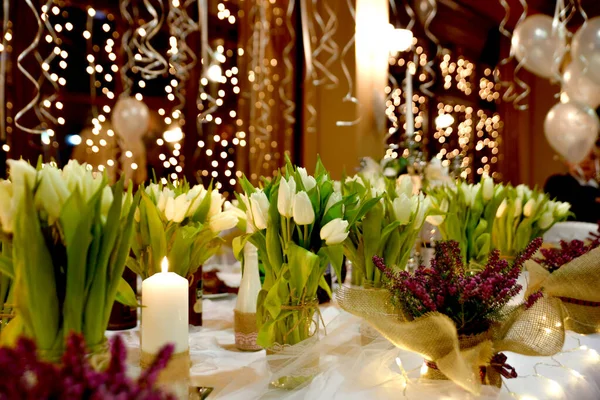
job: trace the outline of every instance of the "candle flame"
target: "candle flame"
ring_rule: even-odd
[[[163,273],[167,273],[169,269],[169,263],[167,257],[164,257],[161,263],[161,270]]]

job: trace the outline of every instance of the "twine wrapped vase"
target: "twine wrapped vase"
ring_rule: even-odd
[[[318,373],[319,359],[315,354],[307,360],[302,357],[306,349],[314,345],[318,339],[318,326],[319,322],[318,300],[315,298],[309,301],[293,300],[285,305],[281,306],[281,310],[286,316],[275,322],[275,333],[276,341],[271,347],[267,348],[268,363],[274,378],[270,386],[283,389],[294,389],[310,381]]]
[[[429,363],[427,377],[447,378],[466,390],[474,394],[479,394],[482,383],[497,385],[498,380],[495,374],[503,371],[512,376],[512,372],[500,353],[507,351],[534,356],[549,356],[561,351],[564,343],[564,331],[561,327],[562,315],[553,311],[556,305],[553,299],[539,299],[531,308],[517,307],[507,310],[502,321],[481,334],[469,337],[459,337],[455,323],[447,316],[437,312],[432,312],[414,320],[393,305],[391,293],[387,290],[368,290],[342,286],[337,294],[338,302],[343,309],[366,320],[397,347],[421,354]]]
[[[555,308],[552,312],[562,314],[564,329],[583,334],[600,332],[600,273],[600,248],[596,248],[564,265],[551,273],[543,267],[534,261],[528,261],[525,265],[529,273],[529,287],[526,295],[542,290],[544,297],[554,299]]]

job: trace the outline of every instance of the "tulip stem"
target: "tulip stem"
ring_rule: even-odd
[[[309,246],[308,229],[308,225],[304,225],[304,236],[303,234],[304,243],[307,249]]]

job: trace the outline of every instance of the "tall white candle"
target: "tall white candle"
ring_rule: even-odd
[[[405,114],[406,122],[406,135],[411,137],[414,133],[414,119],[412,103],[413,93],[412,79],[413,77],[409,64],[407,64],[405,83],[406,86],[405,89],[406,115]]]
[[[141,332],[141,351],[151,354],[156,354],[166,344],[171,343],[175,345],[175,353],[180,353],[188,350],[188,280],[172,272],[168,272],[168,262],[166,256],[162,263],[162,272],[152,276],[142,282],[142,301]]]

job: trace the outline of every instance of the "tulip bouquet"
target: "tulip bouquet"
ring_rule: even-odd
[[[431,189],[428,193],[432,200],[433,207],[437,213],[442,214],[428,217],[428,222],[439,227],[443,240],[452,240],[458,242],[465,264],[469,264],[477,269],[485,264],[492,245],[492,231],[497,211],[506,196],[506,191],[503,185],[494,183],[491,177],[484,177],[482,182],[474,185],[460,182],[454,187],[444,186]]]
[[[548,195],[536,190],[532,190],[523,184],[516,187],[509,186],[506,188],[507,196],[498,208],[492,234],[493,247],[499,249],[502,256],[513,257],[523,249],[532,239],[543,236],[555,223],[566,220],[569,215],[570,204],[550,200]]]
[[[319,159],[314,177],[307,174],[304,168],[294,167],[288,159],[286,167],[271,181],[264,180],[261,188],[254,187],[244,176],[240,182],[245,193],[240,196],[240,206],[247,215],[247,223],[253,232],[234,239],[234,251],[238,256],[248,240],[257,247],[265,272],[265,279],[258,297],[257,314],[259,329],[257,343],[267,349],[275,344],[296,344],[308,338],[314,333],[313,316],[318,307],[316,296],[317,288],[322,287],[331,295],[330,289],[323,276],[329,262],[340,277],[343,254],[342,244],[348,235],[348,227],[366,211],[367,207],[354,211],[352,215],[344,212],[344,205],[348,205],[355,201],[352,195],[342,199],[341,194],[334,191],[334,184]]]
[[[382,275],[380,270],[375,267],[372,260],[374,255],[382,254],[386,264],[400,270],[404,269],[413,248],[416,239],[430,210],[429,199],[424,197],[423,193],[414,194],[412,181],[409,176],[405,175],[396,180],[389,180],[385,181],[381,178],[374,181],[370,181],[364,177],[358,176],[346,179],[342,187],[342,194],[346,196],[357,196],[360,200],[354,205],[347,206],[346,212],[351,213],[365,205],[370,210],[352,226],[348,239],[344,241],[345,256],[351,261],[360,274],[359,284],[380,287],[382,282]]]
[[[223,241],[219,236],[220,232],[233,228],[238,224],[238,218],[234,209],[223,211],[224,198],[217,189],[212,189],[212,184],[207,189],[202,185],[191,186],[185,181],[181,182],[171,182],[166,185],[154,183],[145,188],[140,188],[140,201],[135,216],[135,232],[132,247],[134,256],[129,259],[127,264],[130,269],[145,279],[161,270],[160,265],[164,256],[168,258],[170,271],[187,278],[193,275],[203,263],[218,251]]]
[[[108,186],[106,176],[95,175],[85,166],[72,161],[61,171],[53,165],[39,165],[37,170],[24,161],[9,160],[10,181],[1,183],[4,190],[0,196],[0,222],[4,237],[4,245],[13,246],[10,257],[1,257],[0,271],[13,279],[13,292],[16,315],[1,332],[1,339],[4,344],[13,344],[21,334],[34,339],[43,356],[53,361],[58,361],[63,352],[66,338],[72,333],[82,334],[92,352],[103,347],[105,340],[104,334],[115,298],[119,299],[129,305],[137,306],[134,293],[121,277],[129,251],[133,227],[134,208],[132,194],[123,192],[123,181],[118,182],[113,189]]]

